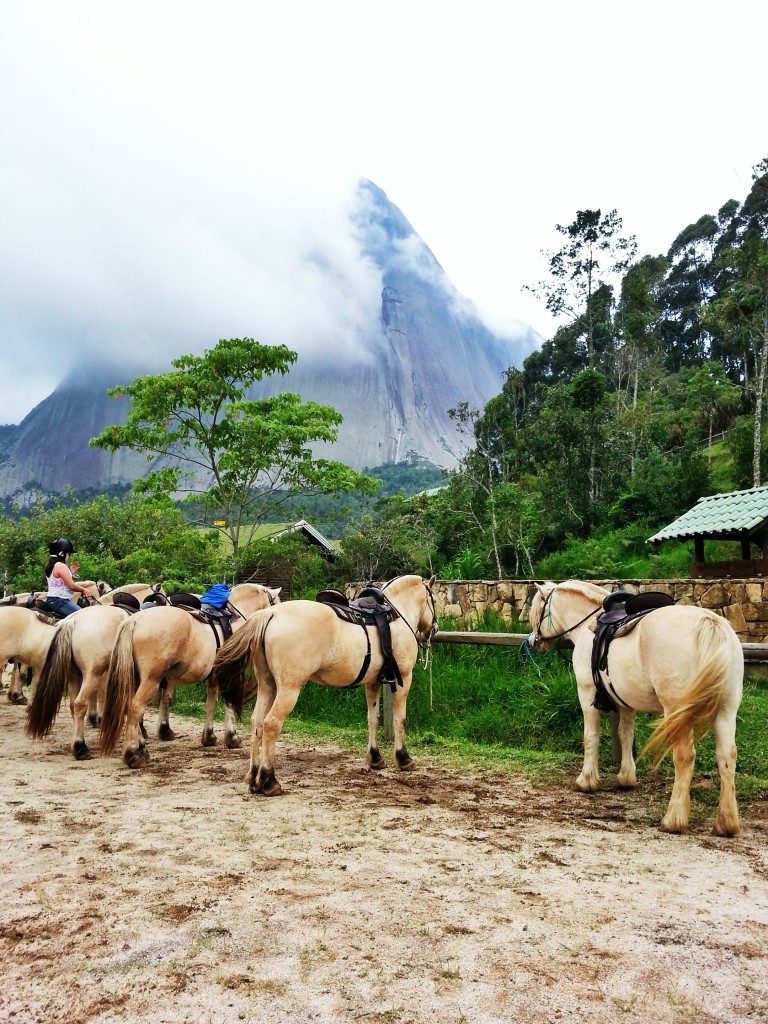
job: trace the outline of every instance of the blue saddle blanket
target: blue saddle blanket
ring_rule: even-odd
[[[229,587],[225,583],[220,583],[212,586],[200,599],[201,604],[207,604],[217,608],[223,608],[227,604],[231,592]]]

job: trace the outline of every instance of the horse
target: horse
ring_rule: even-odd
[[[330,687],[365,686],[368,710],[368,748],[366,760],[370,769],[379,770],[385,766],[378,748],[380,674],[385,658],[378,643],[372,652],[371,639],[376,640],[376,629],[343,620],[327,604],[299,599],[253,615],[239,632],[223,645],[217,656],[212,677],[226,703],[241,716],[244,700],[250,695],[244,679],[252,663],[257,682],[257,696],[251,719],[251,748],[248,778],[250,792],[274,797],[283,791],[275,775],[275,745],[283,725],[308,680]],[[438,627],[432,588],[435,577],[427,580],[417,575],[405,575],[390,581],[382,589],[396,616],[390,626],[392,651],[403,685],[394,684],[392,697],[396,764],[403,772],[416,766],[404,742],[407,699],[420,646],[429,644]]]
[[[173,739],[174,735],[168,723],[168,709],[175,684],[193,684],[207,679],[206,721],[202,736],[203,747],[217,744],[213,723],[218,694],[215,686],[209,678],[220,642],[219,635],[207,620],[180,607],[157,607],[135,616],[119,627],[107,673],[105,707],[100,729],[101,755],[108,756],[114,753],[124,721],[125,731],[122,758],[129,768],[140,768],[149,761],[149,754],[140,727],[145,707],[163,686],[158,727],[159,738]],[[271,588],[253,583],[244,583],[232,588],[229,604],[234,613],[231,623],[233,631],[240,630],[250,614],[279,603],[280,588]],[[232,712],[225,710],[225,743],[230,749],[240,746]]]
[[[728,621],[708,610],[686,604],[658,608],[640,617],[630,631],[613,639],[607,653],[607,667],[600,675],[618,705],[621,758],[618,783],[628,789],[637,784],[633,746],[635,713],[664,713],[641,753],[655,753],[657,766],[671,747],[676,774],[669,804],[660,826],[663,831],[680,834],[687,829],[690,810],[690,787],[695,761],[694,735],[703,735],[710,725],[714,731],[720,784],[719,804],[714,824],[715,835],[733,837],[741,831],[735,792],[736,718],[742,695],[744,667],[740,641]],[[575,785],[582,792],[592,792],[599,786],[598,751],[601,712],[594,706],[597,690],[592,669],[592,651],[596,618],[609,591],[589,582],[570,581],[537,585],[528,621],[536,624],[527,641],[533,649],[550,647],[564,637],[573,641],[573,665],[584,722],[584,763]]]
[[[38,611],[34,606],[27,607],[27,599],[34,595],[14,595],[17,601],[7,598],[0,602],[0,664],[15,663],[8,695],[8,702],[26,706],[27,699],[22,690],[23,674],[20,667],[25,666],[36,673],[41,669],[58,622]],[[85,581],[82,585],[87,588],[89,603],[99,603],[103,592],[100,588],[109,586],[101,581]]]
[[[98,704],[104,705],[105,678],[118,629],[131,613],[126,606],[115,602],[119,594],[128,594],[136,599],[137,608],[147,595],[163,593],[159,585],[136,583],[117,588],[103,598],[101,604],[65,619],[55,632],[39,676],[28,714],[26,734],[34,739],[47,736],[53,727],[65,689],[69,686],[70,706],[74,728],[72,751],[76,760],[88,760],[91,756],[84,734],[86,712],[91,726],[98,725]]]

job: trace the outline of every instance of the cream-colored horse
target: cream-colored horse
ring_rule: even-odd
[[[630,632],[611,641],[606,670],[601,675],[618,707],[622,757],[618,780],[624,788],[637,785],[633,745],[636,712],[664,714],[644,750],[656,751],[659,761],[671,746],[676,771],[671,798],[660,828],[677,834],[687,829],[690,809],[690,786],[695,762],[694,733],[702,734],[709,725],[714,729],[720,784],[720,799],[713,830],[720,836],[736,836],[740,830],[734,780],[736,757],[735,729],[743,682],[743,655],[740,642],[728,621],[708,610],[690,606],[678,605],[659,608],[642,617]],[[535,625],[528,642],[534,647],[548,647],[565,636],[574,642],[573,664],[584,721],[584,764],[575,786],[585,792],[596,790],[599,784],[598,753],[601,714],[593,705],[597,691],[592,673],[592,653],[595,620],[609,591],[588,582],[568,581],[557,585],[550,582],[538,586],[531,605],[530,622]]]
[[[366,687],[369,734],[367,764],[375,770],[385,766],[378,749],[379,699],[381,684],[377,678],[384,662],[375,626],[362,627],[339,618],[328,605],[299,599],[252,616],[244,627],[223,646],[216,658],[213,676],[225,701],[240,715],[247,695],[245,676],[252,663],[259,689],[251,720],[250,792],[273,796],[283,791],[274,774],[275,745],[285,720],[294,707],[302,688],[308,680],[330,687],[347,687],[356,682]],[[403,771],[415,765],[405,746],[406,704],[420,643],[429,643],[437,627],[432,589],[434,577],[428,581],[414,574],[393,579],[383,588],[386,597],[399,614],[390,624],[392,652],[399,668],[403,686],[397,685],[392,697],[396,764]]]
[[[16,596],[17,603],[13,603],[7,598],[0,602],[0,664],[15,663],[8,695],[8,702],[23,705],[28,704],[22,690],[23,674],[20,667],[27,666],[36,674],[40,671],[58,623],[51,618],[41,616],[35,609],[26,607],[26,600],[29,595],[24,594]],[[104,588],[109,589],[103,582],[86,581],[81,584],[88,589],[88,600],[95,604],[100,601]]]
[[[28,714],[26,732],[32,739],[47,736],[53,727],[65,689],[69,687],[70,705],[74,728],[72,750],[76,761],[91,758],[84,732],[86,714],[91,725],[98,725],[98,706],[104,707],[105,679],[118,629],[132,613],[114,602],[119,593],[129,594],[141,603],[148,594],[163,593],[157,585],[137,583],[117,588],[103,598],[101,604],[70,616],[62,622],[55,632],[37,682]]]
[[[114,751],[125,721],[125,733],[122,758],[131,769],[143,766],[150,758],[139,726],[146,706],[162,686],[164,690],[160,705],[158,734],[163,738],[174,738],[168,723],[168,708],[173,688],[178,684],[193,684],[207,679],[206,722],[202,737],[203,746],[215,745],[213,722],[218,693],[209,678],[221,637],[220,628],[216,633],[209,623],[178,607],[160,607],[142,612],[122,625],[118,631],[107,675],[105,707],[100,734],[102,756],[109,756]],[[279,602],[279,590],[245,582],[232,589],[229,604],[237,613],[231,623],[233,631],[240,629],[250,614]],[[228,747],[238,747],[240,743],[231,711],[227,708],[225,722],[225,742]]]

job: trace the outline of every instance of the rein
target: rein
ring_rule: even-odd
[[[422,579],[430,603],[432,618],[432,622],[428,636],[424,639],[419,639],[419,637],[408,621],[388,598],[389,603],[398,616],[409,628],[417,643],[419,651],[419,661],[423,670],[429,669],[429,701],[430,713],[433,707],[432,664],[432,641],[438,630],[435,601],[433,593],[427,583]],[[381,588],[383,592],[393,580],[391,580]]]

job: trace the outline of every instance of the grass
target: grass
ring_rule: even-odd
[[[540,673],[532,666],[519,663],[517,648],[458,645],[434,645],[432,673],[433,707],[429,707],[429,675],[417,664],[408,704],[407,744],[411,753],[427,752],[431,759],[458,766],[473,764],[521,773],[542,780],[576,768],[582,757],[583,723],[570,664],[561,658]],[[367,742],[366,705],[364,690],[331,689],[310,684],[304,687],[295,710],[285,723],[285,734],[304,740],[332,743],[343,748],[365,750]],[[740,799],[768,798],[768,680],[747,678],[737,724],[738,767],[737,786]],[[696,775],[715,779],[711,800],[717,799],[717,771],[713,738],[710,733],[697,744]],[[205,685],[195,687],[179,687],[175,701],[175,712],[204,718]],[[601,745],[601,762],[605,771],[612,770],[609,716],[603,716],[602,727],[605,740]],[[652,716],[638,715],[636,732],[639,750],[653,727]],[[671,758],[667,758],[659,770],[666,776],[672,775]],[[647,766],[641,762],[638,773],[642,776]]]

